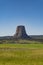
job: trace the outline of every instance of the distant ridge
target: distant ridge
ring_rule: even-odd
[[[29,37],[26,33],[25,26],[21,25],[19,25],[18,27],[17,25],[16,32],[13,36],[6,36],[0,37],[0,40],[12,40],[23,39],[26,40],[24,39],[29,40],[33,41],[31,40],[39,41],[43,42],[43,35],[29,35]]]

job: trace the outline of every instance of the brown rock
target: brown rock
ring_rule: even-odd
[[[25,26],[19,25],[21,26],[17,26],[16,33],[14,34],[14,38],[21,39],[26,39],[30,37],[26,34]]]

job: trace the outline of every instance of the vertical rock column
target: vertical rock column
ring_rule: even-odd
[[[14,34],[14,38],[17,38],[20,39],[18,38],[22,39],[26,39],[30,37],[26,34],[25,26],[19,25],[21,26],[17,26],[16,33]]]

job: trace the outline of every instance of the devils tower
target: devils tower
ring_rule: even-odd
[[[25,26],[21,25],[19,26],[17,26],[16,31],[15,35],[14,33],[14,38],[21,39],[28,39],[29,37],[26,33]]]

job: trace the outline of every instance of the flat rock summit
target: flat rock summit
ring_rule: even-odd
[[[25,26],[21,25],[19,26],[17,26],[16,31],[16,32],[13,37],[19,39],[28,39],[29,37],[26,33]]]

